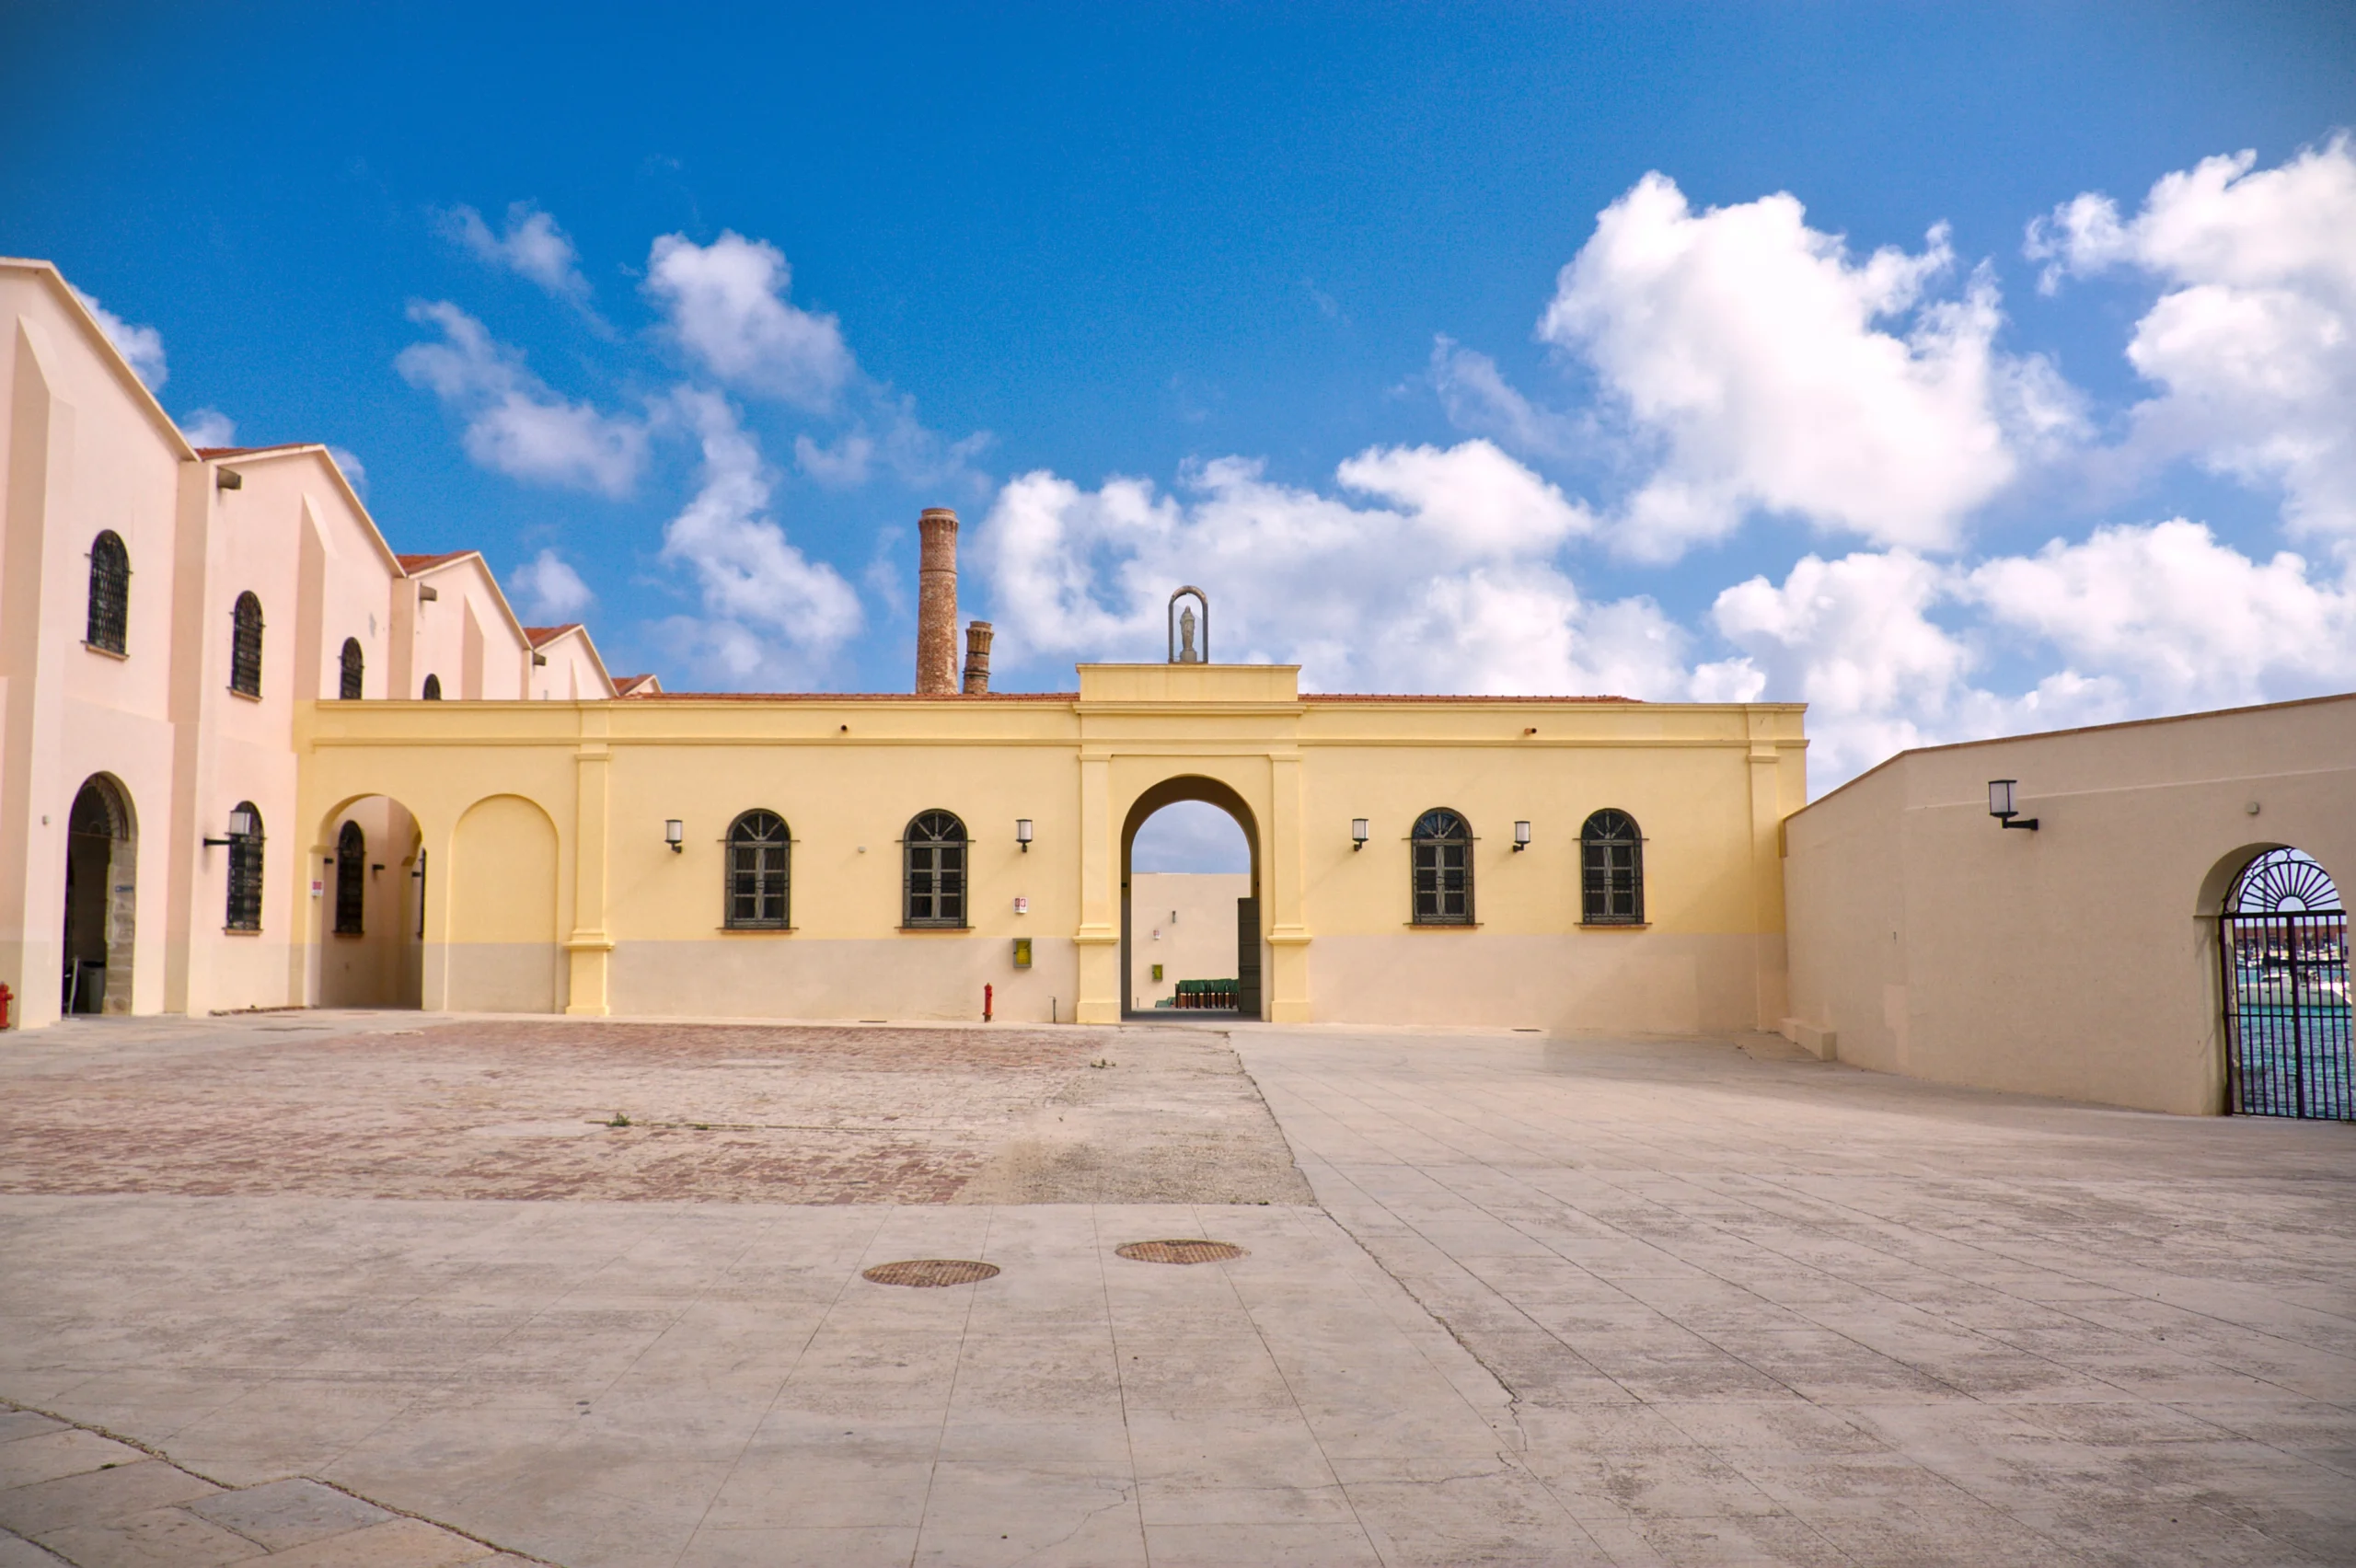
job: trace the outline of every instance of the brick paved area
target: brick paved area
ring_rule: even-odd
[[[753,1200],[791,1203],[928,1203],[959,1201],[1301,1201],[1307,1193],[1266,1111],[1218,1034],[1184,1031],[1130,1032],[1114,1053],[1106,1032],[1078,1030],[816,1028],[496,1020],[431,1023],[284,1013],[231,1020],[75,1020],[11,1042],[0,1072],[0,1193],[150,1193],[484,1199]]]

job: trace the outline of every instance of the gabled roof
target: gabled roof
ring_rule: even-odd
[[[380,559],[389,563],[398,561],[382,531],[332,453],[323,443],[297,442],[256,446],[192,448],[196,458],[206,463],[218,465],[230,461],[281,459],[290,457],[309,457],[324,467],[347,502],[361,520]]]
[[[423,571],[437,569],[470,557],[479,557],[480,552],[476,549],[430,554],[399,554],[395,557],[404,572],[412,576]]]
[[[663,689],[658,675],[649,673],[612,677],[618,697],[627,698],[663,695]]]
[[[51,289],[70,317],[80,324],[87,340],[96,346],[105,363],[138,404],[163,431],[183,457],[194,456],[194,449],[154,394],[138,376],[80,296],[65,280],[54,263],[46,260],[0,256],[0,270],[31,272]]]
[[[539,648],[571,632],[583,629],[583,623],[574,622],[552,626],[525,626],[523,629],[533,648]]]

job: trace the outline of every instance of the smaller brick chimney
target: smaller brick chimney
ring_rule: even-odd
[[[990,648],[994,634],[991,622],[976,620],[969,623],[966,634],[966,653],[963,674],[963,690],[964,695],[981,695],[988,693]]]
[[[953,508],[927,508],[919,516],[920,554],[915,691],[919,695],[954,695],[958,690],[956,617],[956,549],[959,521]]]

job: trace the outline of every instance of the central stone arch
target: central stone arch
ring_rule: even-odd
[[[1189,773],[1168,777],[1140,791],[1130,803],[1122,825],[1118,859],[1120,914],[1119,965],[1122,1017],[1138,1016],[1128,1005],[1128,981],[1134,958],[1131,894],[1133,847],[1138,832],[1149,819],[1167,806],[1191,801],[1211,805],[1226,813],[1242,832],[1249,852],[1249,941],[1240,925],[1238,947],[1239,1015],[1255,1019],[1266,1017],[1262,946],[1267,928],[1266,905],[1263,897],[1263,869],[1265,848],[1259,817],[1242,793],[1227,781],[1208,775]]]

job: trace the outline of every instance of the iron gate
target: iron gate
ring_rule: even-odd
[[[2356,1030],[2351,1029],[2348,917],[2322,869],[2296,850],[2277,850],[2259,857],[2240,876],[2219,922],[2228,1067],[2228,1110],[2236,1113],[2356,1121]]]

